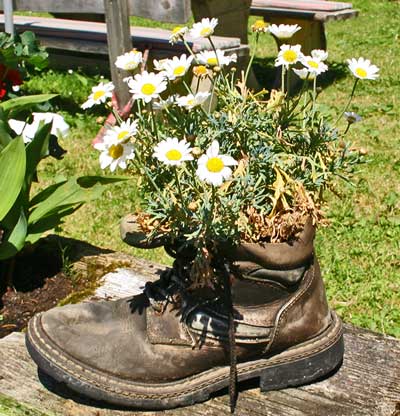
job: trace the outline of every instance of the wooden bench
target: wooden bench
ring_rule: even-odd
[[[290,44],[301,44],[304,53],[309,54],[312,49],[327,49],[325,30],[324,26],[325,22],[352,18],[358,16],[358,10],[353,9],[351,3],[320,0],[312,0],[308,1],[296,0],[252,0],[250,11],[252,15],[261,16],[272,24],[297,24],[303,28],[290,39]]]
[[[130,14],[155,18],[162,20],[179,21],[188,18],[187,7],[179,12],[174,11],[178,3],[184,5],[188,4],[188,0],[164,0],[160,2],[155,0],[148,2],[140,0],[122,0],[118,2],[93,0],[85,2],[81,0],[71,0],[67,2],[59,2],[52,0],[16,0],[16,6],[17,10],[47,11],[57,13],[75,13],[75,17],[92,12],[96,15],[104,12],[106,16],[106,23],[101,22],[26,16],[14,16],[14,28],[18,33],[29,29],[36,34],[44,46],[49,49],[52,65],[64,68],[72,68],[76,66],[83,66],[89,68],[95,66],[105,69],[104,62],[108,63],[121,107],[130,99],[128,90],[123,82],[128,73],[116,68],[114,64],[116,57],[134,47],[142,51],[149,51],[150,63],[153,58],[160,59],[182,53],[188,53],[183,44],[172,46],[169,42],[170,31],[161,29],[138,27],[130,27],[128,19]],[[225,50],[227,54],[235,52],[238,56],[240,65],[244,65],[248,56],[248,45],[242,45],[239,38],[216,37],[214,41],[217,48]],[[211,48],[207,39],[191,40],[189,36],[188,42],[195,52]],[[4,30],[6,23],[5,15],[0,15],[0,30]],[[163,4],[168,10],[164,13],[160,8]],[[0,0],[0,9],[4,6]],[[149,8],[154,2],[154,9]]]
[[[241,38],[242,43],[247,43],[248,21],[249,15],[261,16],[270,23],[281,24],[299,24],[303,29],[298,32],[288,42],[295,44],[301,44],[304,52],[308,53],[313,49],[326,49],[326,40],[324,26],[325,22],[352,18],[358,16],[358,10],[353,9],[351,3],[320,0],[305,1],[301,0],[192,0],[192,10],[196,21],[205,15],[219,18],[219,24],[216,29],[216,34],[223,36],[235,36]]]
[[[400,340],[345,324],[345,354],[343,364],[339,370],[329,378],[303,387],[260,393],[256,383],[242,384],[235,415],[243,416],[399,416],[395,409],[400,410]],[[146,412],[110,409],[106,406],[83,399],[37,371],[37,367],[30,358],[25,347],[23,334],[14,333],[0,340],[0,415],[3,409],[2,405],[5,396],[13,400],[9,410],[5,407],[5,414],[22,414],[40,416],[132,416],[153,416],[159,414],[181,416],[224,416],[229,414],[229,398],[227,392],[223,391],[205,403],[164,412]],[[95,293],[96,299],[115,299],[139,293],[145,281],[157,279],[162,266],[119,253],[110,253],[91,247],[73,245],[68,239],[68,246],[79,254],[79,261],[73,263],[74,270],[82,274],[89,270],[105,274],[102,285]],[[16,402],[21,412],[14,413]],[[71,261],[76,261],[71,250]],[[110,273],[117,267],[123,268]]]

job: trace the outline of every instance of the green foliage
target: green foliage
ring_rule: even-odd
[[[55,416],[53,413],[43,412],[28,405],[21,403],[10,397],[2,394],[0,394],[0,414],[3,416]]]
[[[12,207],[20,192],[23,185],[26,165],[26,158],[23,140],[21,137],[14,140],[11,140],[5,148],[0,152],[0,195],[2,195],[0,203],[0,221],[2,220]]]
[[[104,190],[105,185],[121,181],[124,178],[87,176],[62,179],[32,195],[31,189],[32,183],[36,180],[38,164],[49,155],[49,148],[52,123],[42,124],[37,131],[33,140],[25,145],[21,136],[12,138],[12,133],[8,127],[8,119],[10,115],[18,115],[22,110],[26,110],[38,103],[46,102],[55,95],[37,95],[16,98],[0,104],[2,127],[7,134],[2,141],[5,145],[0,153],[0,193],[3,197],[0,202],[0,228],[3,232],[2,238],[0,242],[0,261],[13,257],[28,244],[33,244],[47,231],[59,226],[65,217],[73,213],[86,202],[101,197]]]
[[[11,35],[2,31],[0,34],[0,62],[8,68],[17,69],[24,72],[32,70],[43,70],[48,64],[48,54],[43,47],[39,46],[34,33],[29,31],[27,31],[21,34]]]

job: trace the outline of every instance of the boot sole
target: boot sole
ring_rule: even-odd
[[[229,382],[229,366],[214,368],[193,376],[176,381],[160,384],[152,384],[138,383],[124,379],[120,379],[114,376],[89,367],[67,355],[49,339],[41,326],[41,318],[40,314],[30,321],[26,342],[29,353],[40,369],[59,382],[65,383],[70,389],[84,396],[100,401],[120,406],[150,410],[159,410],[191,405],[209,399],[211,394],[228,386]],[[319,379],[335,370],[342,362],[344,350],[342,323],[336,314],[332,311],[332,323],[323,333],[313,339],[267,358],[237,364],[238,382],[258,378],[261,392],[303,385]]]

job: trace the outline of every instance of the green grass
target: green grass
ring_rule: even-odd
[[[363,117],[363,121],[353,126],[349,135],[356,148],[364,147],[368,153],[368,163],[362,166],[352,185],[338,181],[337,190],[341,197],[328,194],[326,212],[331,226],[319,230],[316,245],[326,283],[329,300],[345,321],[388,334],[400,337],[400,182],[400,136],[399,131],[400,109],[400,57],[398,53],[400,9],[396,1],[354,0],[353,5],[361,11],[357,19],[327,23],[327,32],[330,70],[320,95],[320,102],[332,107],[333,112],[339,113],[345,104],[354,81],[344,64],[347,58],[363,56],[370,59],[382,69],[379,81],[361,81],[351,108]],[[98,80],[76,72],[69,74],[50,71],[36,77],[29,82],[27,88],[31,92],[59,92],[55,107],[65,115],[72,128],[71,136],[61,144],[69,151],[62,162],[46,161],[40,171],[40,179],[46,183],[52,181],[57,175],[98,174],[97,152],[91,148],[90,143],[100,126],[95,119],[102,114],[82,113],[78,105],[83,102],[90,89]],[[89,204],[67,219],[59,232],[67,236],[88,241],[94,244],[169,264],[171,259],[161,250],[154,251],[134,250],[122,243],[119,237],[118,224],[121,217],[134,210],[139,204],[135,179],[110,188],[101,201]],[[267,83],[271,78],[276,49],[272,39],[266,35],[258,47],[255,69],[259,78]],[[158,23],[134,18],[131,24],[161,27]],[[169,29],[174,25],[161,25]]]
[[[47,412],[45,413],[38,410],[34,409],[27,405],[22,404],[11,398],[0,393],[0,415],[3,416],[51,416],[53,415]]]

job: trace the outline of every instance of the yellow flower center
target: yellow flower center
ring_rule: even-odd
[[[184,74],[186,69],[185,66],[180,66],[176,67],[173,71],[173,74],[177,76],[179,76]]]
[[[355,71],[356,74],[361,78],[365,78],[367,75],[367,71],[365,69],[361,68],[357,68]]]
[[[174,149],[170,149],[172,150],[167,151],[165,155],[166,155],[167,159],[173,161],[177,161],[181,159],[182,157],[182,153],[178,150]]]
[[[214,158],[211,158],[207,161],[206,166],[208,170],[209,171],[213,173],[218,173],[225,167],[223,162],[220,158],[216,157],[212,157]]]
[[[266,28],[267,27],[267,23],[265,21],[261,20],[257,20],[254,24],[253,26],[253,30],[262,30]]]
[[[193,68],[193,73],[197,76],[203,76],[207,74],[207,69],[204,65],[200,65]]]
[[[308,60],[310,61],[307,61],[308,65],[312,68],[318,69],[319,66],[317,62],[312,60]]]
[[[184,28],[181,26],[175,26],[177,27],[173,28],[172,33],[175,34],[176,34],[182,30]]]
[[[216,57],[211,57],[207,59],[207,63],[212,66],[214,66],[218,64],[218,61]]]
[[[116,144],[118,145],[113,145],[109,148],[108,152],[110,156],[114,159],[116,159],[120,158],[123,154],[124,149],[122,145],[120,144]]]
[[[289,50],[284,51],[282,55],[283,58],[286,62],[291,63],[295,62],[298,56],[296,52],[293,50],[289,49]]]
[[[151,83],[147,83],[143,85],[141,89],[141,92],[146,95],[151,95],[156,91],[156,87],[152,84]]]
[[[205,36],[203,37],[209,36],[212,32],[212,28],[210,27],[207,27],[203,28],[200,32],[201,36]]]
[[[118,140],[122,140],[123,139],[128,135],[129,135],[129,131],[127,130],[122,130],[124,131],[120,131],[117,136]]]
[[[188,99],[187,104],[188,105],[192,106],[195,105],[195,100],[193,99]]]
[[[105,91],[104,90],[100,90],[95,92],[94,91],[93,97],[94,101],[97,101],[98,100],[105,95]]]

